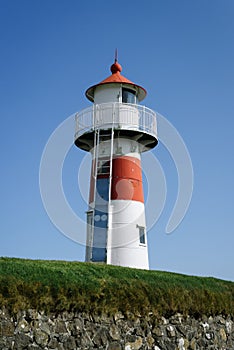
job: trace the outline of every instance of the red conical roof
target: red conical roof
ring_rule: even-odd
[[[137,85],[123,76],[121,74],[122,69],[121,65],[117,62],[117,59],[115,59],[115,62],[111,65],[110,69],[112,73],[112,75],[111,75],[99,83],[87,89],[86,93],[85,93],[87,98],[91,101],[94,102],[94,96],[95,88],[101,85],[106,84],[120,83],[126,85],[131,85],[135,87],[137,91],[138,100],[140,101],[144,99],[146,95],[146,90],[142,87],[138,85]]]

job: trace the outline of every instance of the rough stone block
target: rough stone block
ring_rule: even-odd
[[[59,334],[63,333],[65,333],[63,334],[68,333],[65,322],[61,320],[57,320],[55,323],[55,332]]]
[[[125,345],[125,350],[137,350],[141,348],[143,342],[141,337],[139,337],[133,342],[127,342]]]
[[[58,347],[59,343],[57,339],[56,338],[52,338],[52,340],[51,338],[48,344],[48,347],[51,349],[56,349]]]
[[[222,340],[222,341],[226,342],[227,340],[227,336],[225,331],[224,328],[220,328],[219,333]]]
[[[23,333],[19,333],[21,334],[16,334],[15,339],[14,345],[13,349],[19,350],[23,349],[27,347],[32,343],[32,339],[27,335]]]
[[[36,329],[35,333],[34,333],[36,344],[42,346],[42,347],[44,346],[45,347],[48,343],[48,338],[49,340],[48,334],[45,333],[39,329]]]
[[[107,346],[107,350],[122,350],[122,348],[121,344],[120,344],[117,342],[113,342],[111,343]]]
[[[172,325],[168,325],[166,329],[169,337],[175,337],[176,335],[175,329]]]
[[[7,336],[5,337],[13,336],[14,334],[14,326],[10,319],[7,319],[0,322],[0,336]]]
[[[76,342],[74,337],[70,336],[69,336],[67,340],[64,342],[63,346],[65,350],[72,350],[76,349]]]
[[[121,335],[119,329],[116,325],[112,324],[110,327],[109,333],[112,339],[115,340],[119,340],[121,339]]]

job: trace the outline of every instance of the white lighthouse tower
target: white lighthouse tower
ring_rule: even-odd
[[[87,227],[86,262],[100,262],[115,265],[146,269],[149,269],[144,200],[141,163],[141,154],[157,145],[157,129],[155,112],[148,108],[138,104],[146,95],[146,90],[142,87],[137,85],[121,75],[122,68],[116,59],[111,68],[112,75],[101,82],[89,88],[86,92],[86,96],[94,105],[76,114],[76,124],[75,143],[77,147],[91,153],[92,160],[90,184],[89,207],[87,213]]]

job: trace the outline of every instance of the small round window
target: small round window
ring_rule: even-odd
[[[133,104],[137,103],[136,91],[130,89],[124,88],[122,88],[122,102],[125,103],[129,103]]]

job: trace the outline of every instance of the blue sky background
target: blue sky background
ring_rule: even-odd
[[[234,281],[233,175],[234,115],[234,0],[176,0],[120,1],[36,0],[0,0],[0,66],[1,166],[1,187],[0,256],[7,256],[40,259],[84,260],[84,247],[68,239],[55,228],[46,214],[41,200],[39,186],[39,166],[43,149],[51,133],[62,121],[75,112],[91,105],[84,95],[84,91],[90,86],[104,79],[110,74],[109,68],[113,61],[115,48],[118,48],[120,62],[123,68],[123,75],[146,88],[148,95],[143,104],[165,116],[177,129],[184,140],[190,153],[194,169],[194,190],[191,205],[181,225],[170,235],[165,234],[165,227],[175,202],[177,190],[177,176],[175,166],[166,149],[160,144],[153,152],[163,168],[166,177],[168,189],[166,205],[158,222],[149,233],[150,268],[194,275],[211,276]],[[85,153],[73,147],[68,154],[64,170],[64,191],[73,210],[85,217],[86,204],[81,199],[77,184],[77,171]]]

